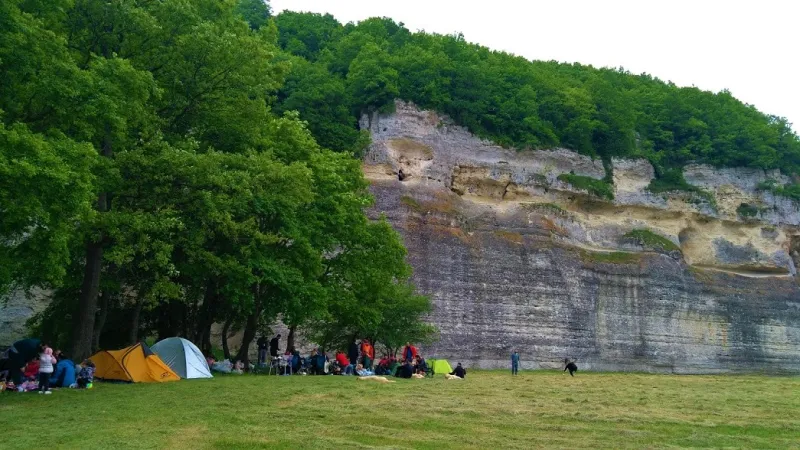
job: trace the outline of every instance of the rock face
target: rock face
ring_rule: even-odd
[[[50,299],[49,295],[43,291],[34,289],[30,292],[18,291],[14,292],[6,298],[0,298],[0,347],[6,347],[11,345],[17,340],[26,336],[26,321],[35,315],[43,311],[49,303]]]
[[[800,261],[800,209],[794,202],[757,189],[768,178],[782,184],[788,181],[775,171],[687,166],[684,177],[702,192],[655,194],[645,190],[654,176],[653,167],[645,160],[612,160],[615,200],[600,200],[558,178],[564,172],[602,180],[606,173],[602,163],[564,149],[519,152],[498,147],[475,137],[440,115],[397,101],[395,114],[362,118],[361,126],[371,131],[373,143],[365,158],[364,168],[377,202],[372,214],[383,213],[403,235],[419,288],[433,297],[434,311],[429,319],[440,328],[441,339],[424,352],[477,367],[506,367],[511,350],[520,350],[525,368],[556,368],[565,357],[576,359],[581,368],[593,370],[626,370],[689,373],[768,371],[773,372],[800,372],[800,291],[795,270]],[[401,183],[396,174],[401,168],[407,176]]]

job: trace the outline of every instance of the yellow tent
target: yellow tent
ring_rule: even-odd
[[[89,359],[96,365],[95,375],[98,379],[131,382],[157,382],[176,381],[181,378],[174,372],[145,344],[139,343],[132,346],[119,350],[97,352]]]

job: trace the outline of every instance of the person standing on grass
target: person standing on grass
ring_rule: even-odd
[[[39,361],[39,394],[52,394],[49,388],[50,378],[54,370],[54,366],[57,361],[52,355],[52,348],[46,347],[40,356]]]
[[[519,366],[520,360],[520,356],[518,352],[514,351],[511,355],[512,375],[518,375]]]
[[[269,344],[270,356],[274,358],[278,356],[278,353],[279,341],[282,335],[278,334],[273,338],[271,339]]]
[[[349,346],[348,353],[349,363],[355,367],[357,365],[359,356],[359,348],[358,344],[354,338]]]
[[[403,349],[403,353],[402,355],[404,360],[409,361],[413,361],[416,359],[417,355],[418,352],[416,347],[414,346],[409,342],[408,341],[406,345]]]
[[[372,366],[372,362],[374,359],[374,348],[368,339],[363,339],[361,346],[361,351],[364,358],[364,367],[371,370]]]
[[[264,365],[266,361],[268,344],[266,337],[262,334],[257,341],[258,353],[258,362],[259,366]]]

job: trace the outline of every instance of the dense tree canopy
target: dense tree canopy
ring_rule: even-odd
[[[722,166],[742,166],[781,169],[790,174],[800,174],[800,141],[785,119],[764,114],[734,98],[729,92],[712,93],[695,88],[680,88],[647,75],[634,75],[622,69],[596,69],[589,66],[529,60],[465,42],[462,35],[443,36],[421,32],[413,33],[389,19],[370,19],[357,24],[339,25],[331,16],[285,12],[276,17],[281,48],[313,64],[315,77],[321,86],[343,85],[352,113],[389,106],[396,96],[445,113],[475,133],[505,146],[522,149],[562,147],[605,160],[615,156],[648,157],[655,165],[659,175],[692,161]],[[304,116],[318,139],[338,145],[337,149],[349,150],[352,145],[340,141],[351,121],[337,114]],[[285,84],[278,97],[292,100],[291,107],[303,111],[314,103],[297,102],[300,84]],[[326,80],[322,68],[330,72]]]
[[[317,84],[313,73],[323,67],[283,53],[277,45],[278,35],[267,4],[259,0],[182,2],[62,0],[49,1],[1,0],[0,5],[0,193],[0,293],[19,285],[55,288],[52,305],[31,324],[46,341],[67,348],[72,357],[82,358],[98,347],[120,346],[147,337],[187,336],[206,350],[227,342],[211,342],[211,325],[222,322],[227,330],[244,329],[244,345],[237,358],[247,360],[247,347],[257,333],[280,317],[294,329],[317,335],[334,326],[353,336],[375,335],[376,326],[401,309],[414,324],[430,309],[429,299],[415,294],[400,238],[384,221],[370,222],[363,211],[372,202],[357,159],[324,147],[357,151],[364,146],[342,81]],[[321,147],[295,110],[311,115],[319,106],[318,117],[333,117],[344,125],[312,130],[324,136]],[[431,334],[428,328],[415,325],[402,332],[419,339]],[[294,92],[275,108],[278,90],[289,84]]]

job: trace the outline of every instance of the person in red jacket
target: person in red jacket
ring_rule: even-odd
[[[38,376],[40,363],[38,357],[37,359],[31,360],[25,367],[23,375],[24,375],[25,379],[30,380],[35,380]]]
[[[418,352],[417,348],[409,343],[408,341],[406,345],[403,349],[402,354],[403,359],[407,361],[412,362],[416,359]]]
[[[342,375],[351,375],[354,371],[354,367],[350,362],[347,356],[342,351],[337,351],[335,358],[342,370]]]

